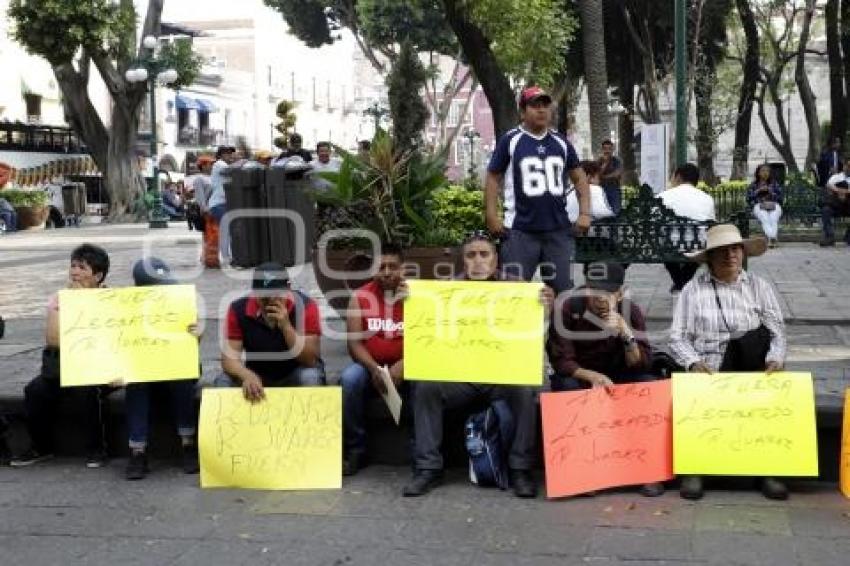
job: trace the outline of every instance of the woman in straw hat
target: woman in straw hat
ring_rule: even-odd
[[[744,258],[761,256],[767,249],[766,238],[743,239],[737,227],[729,224],[720,224],[708,229],[706,249],[687,255],[691,260],[707,265],[683,290],[676,305],[670,335],[670,350],[677,363],[691,372],[774,372],[783,369],[786,353],[786,338],[781,309],[771,286],[763,279],[743,270]],[[698,476],[685,476],[682,481],[680,493],[686,499],[699,499],[703,494],[702,478]],[[763,478],[761,485],[764,496],[773,499],[786,499],[788,495],[786,485],[773,478]]]

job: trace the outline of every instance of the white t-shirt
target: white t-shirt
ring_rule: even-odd
[[[213,165],[211,169],[210,180],[211,190],[207,205],[207,210],[219,205],[226,204],[226,198],[224,184],[225,180],[222,172],[229,166],[224,160],[218,160]]]
[[[597,220],[614,216],[614,212],[611,208],[606,196],[603,188],[597,185],[590,184],[591,196],[591,214],[592,220]],[[571,223],[575,223],[579,217],[580,207],[576,190],[572,190],[567,196],[567,201],[566,205],[567,213]]]
[[[698,189],[692,185],[685,183],[672,188],[667,189],[658,196],[666,207],[671,209],[677,215],[699,221],[712,220],[716,220],[715,206],[713,198],[703,191]]]
[[[850,183],[850,176],[842,172],[831,176],[828,181],[827,184],[828,187],[835,187],[837,183],[844,182]]]
[[[318,190],[324,190],[330,188],[331,183],[325,179],[320,177],[315,173],[332,172],[337,172],[340,170],[341,162],[338,158],[331,158],[327,163],[323,163],[318,160],[309,163],[312,167],[311,176],[313,187]]]

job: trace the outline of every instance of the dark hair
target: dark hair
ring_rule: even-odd
[[[497,240],[492,237],[488,231],[479,229],[471,232],[465,237],[461,243],[461,249],[465,248],[466,245],[478,241],[486,242],[496,248],[498,243]]]
[[[579,167],[583,169],[585,173],[588,177],[596,175],[600,173],[601,169],[596,161],[587,160],[583,160],[579,162]]]
[[[236,148],[233,146],[222,145],[224,146],[219,146],[216,152],[215,156],[216,160],[221,159],[223,155],[232,153],[236,151]]]
[[[610,139],[606,139],[602,141],[600,145],[602,146],[609,145],[613,146],[614,144],[612,140]]]
[[[380,255],[392,255],[396,256],[400,260],[404,261],[404,252],[402,246],[397,243],[393,242],[385,242],[381,244],[380,251]]]
[[[681,181],[695,186],[699,181],[699,169],[692,163],[686,163],[676,168],[674,172],[674,176],[678,176]]]
[[[106,251],[101,247],[90,244],[82,244],[73,250],[71,256],[71,261],[78,261],[84,263],[90,267],[95,275],[102,274],[101,283],[105,279],[108,273],[110,265],[109,257]]]
[[[763,163],[756,166],[754,173],[754,182],[758,184],[760,180],[759,177],[759,171],[764,167],[768,167],[769,174],[768,183],[773,182],[773,178],[774,176],[772,167],[767,163]]]
[[[317,151],[322,148],[326,148],[330,150],[331,146],[330,142],[326,141],[321,141],[316,144],[316,151]]]

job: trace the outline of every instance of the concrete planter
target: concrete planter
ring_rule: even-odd
[[[17,230],[36,229],[43,229],[49,216],[49,207],[45,205],[44,206],[24,207],[14,207],[17,214]]]

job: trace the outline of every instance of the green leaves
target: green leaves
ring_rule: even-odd
[[[0,197],[4,198],[14,207],[36,207],[45,206],[48,201],[48,197],[47,193],[41,190],[20,190],[6,189],[0,192]]]
[[[135,36],[135,11],[123,9],[109,0],[88,0],[84,2],[75,2],[52,0],[12,0],[9,5],[8,16],[14,23],[12,38],[23,46],[28,52],[46,58],[53,66],[70,62],[80,48],[85,47],[94,50],[106,49],[111,52],[119,50],[121,41]]]
[[[163,45],[160,50],[158,57],[162,64],[163,69],[173,68],[178,74],[178,80],[167,87],[177,90],[190,85],[195,81],[200,73],[204,58],[194,53],[191,42],[186,39],[178,39],[169,43]]]

